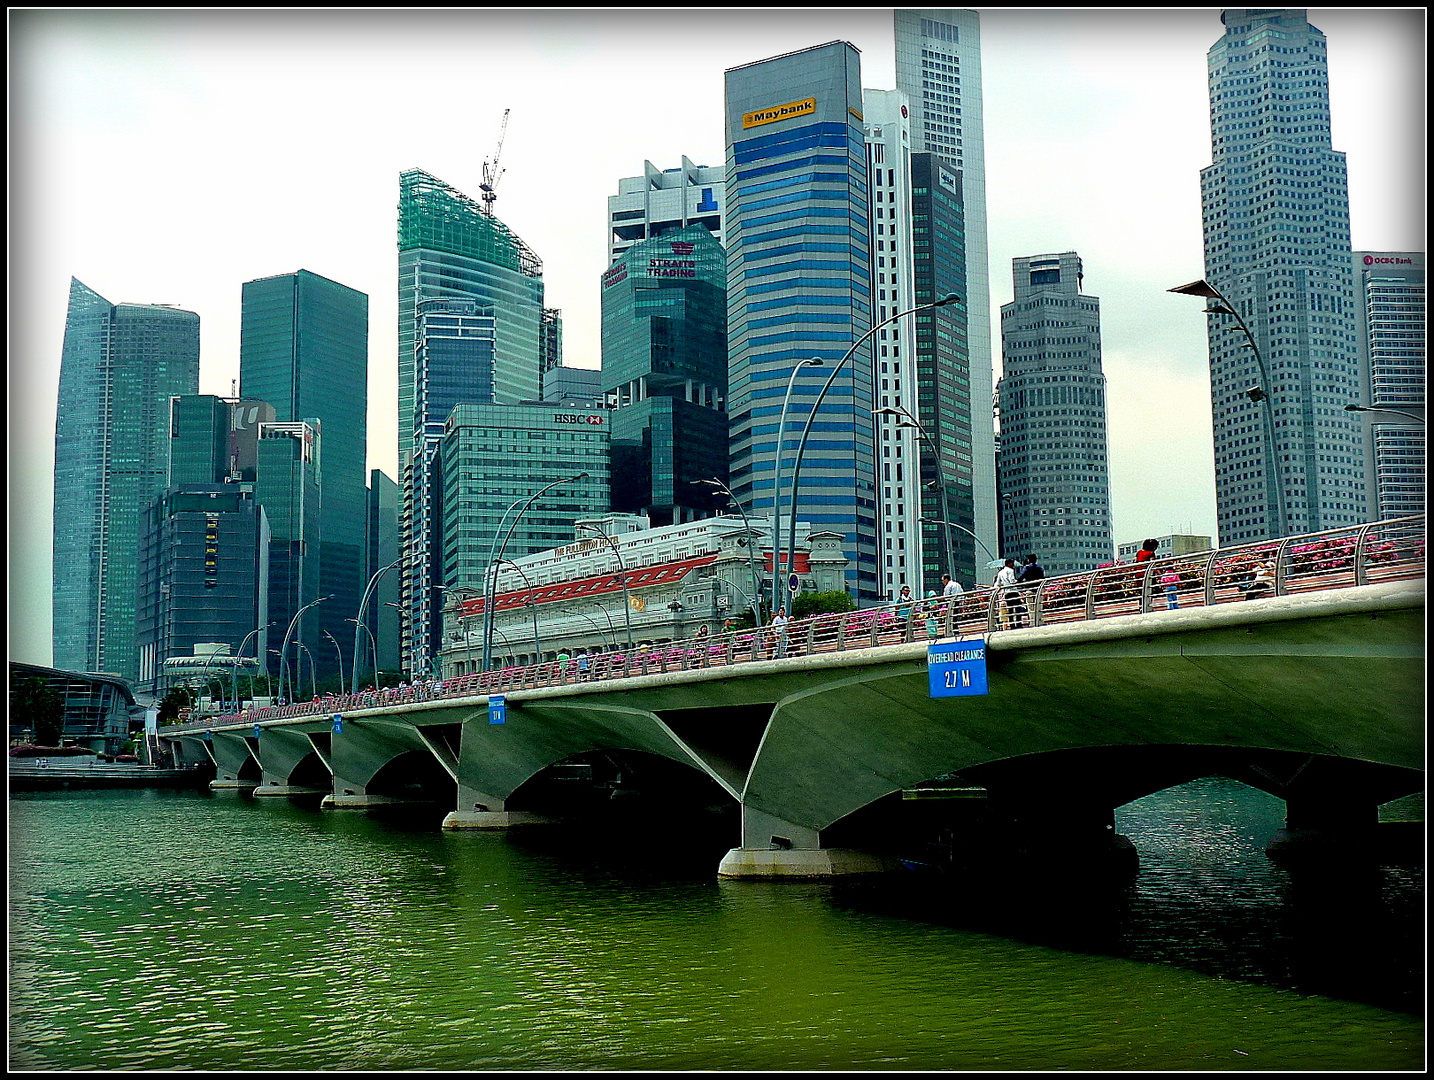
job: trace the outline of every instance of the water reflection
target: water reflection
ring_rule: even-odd
[[[11,1067],[45,1069],[427,1070],[432,1069],[994,1069],[1417,1068],[1423,1028],[1413,1016],[1281,988],[1312,989],[1307,944],[1337,932],[1346,907],[1309,902],[1300,883],[1263,858],[1262,804],[1235,818],[1246,794],[1213,785],[1144,800],[1119,822],[1141,849],[1145,871],[1133,882],[1105,891],[930,888],[917,877],[825,883],[715,881],[713,870],[731,834],[722,820],[591,820],[577,827],[507,834],[441,833],[429,817],[343,813],[188,793],[71,793],[11,799]],[[1423,882],[1417,873],[1393,892],[1388,878],[1348,903],[1365,906],[1376,895],[1385,919],[1362,918],[1369,952],[1385,948],[1393,919],[1412,942],[1421,932],[1409,906]]]

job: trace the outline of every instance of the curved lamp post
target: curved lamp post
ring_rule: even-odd
[[[754,554],[752,540],[755,534],[744,508],[727,485],[716,478],[692,481],[694,484],[710,486],[717,488],[726,495],[731,503],[737,507],[748,533],[747,544],[749,559],[749,565],[753,581],[753,594],[760,594],[761,590]],[[754,626],[761,626],[759,601],[748,595],[754,615]]]
[[[890,415],[904,418],[902,422],[896,425],[898,429],[905,428],[913,428],[925,442],[933,454],[937,475],[937,481],[940,490],[942,525],[949,525],[951,517],[946,483],[938,449],[919,422],[904,408],[883,407],[874,410],[874,415]],[[943,565],[943,573],[950,574],[954,573],[954,561],[952,557],[949,529],[943,528],[941,532]],[[920,473],[918,465],[918,478]]]
[[[587,523],[578,523],[576,527],[595,532],[606,540],[612,549],[618,564],[620,579],[624,597],[624,610],[627,645],[629,654],[634,650],[631,623],[631,607],[625,568],[617,545],[612,537],[595,525]]]
[[[313,655],[302,642],[295,640],[295,647],[308,657],[311,677],[311,690],[312,696],[317,697],[316,676],[316,667]],[[301,663],[298,667],[299,683],[299,693],[302,694],[302,667]]]
[[[242,659],[244,649],[248,644],[250,640],[274,624],[278,620],[271,620],[268,624],[250,631],[242,641],[237,651],[236,659]],[[238,665],[236,664],[231,670],[233,694],[237,710],[239,703],[239,695],[237,687]],[[256,655],[255,662],[257,667],[258,659]],[[252,694],[252,677],[251,679],[251,696]]]
[[[300,608],[292,618],[286,631],[280,651],[280,697],[284,696],[285,681],[287,669],[287,651],[295,627],[299,622],[305,612],[311,608],[332,598],[331,595],[318,598]]]
[[[1266,495],[1269,504],[1277,509],[1273,537],[1287,535],[1288,527],[1283,490],[1283,476],[1276,463],[1276,445],[1273,424],[1272,401],[1268,393],[1272,388],[1261,353],[1253,335],[1236,309],[1214,286],[1203,279],[1166,291],[1205,298],[1210,301],[1205,310],[1206,315],[1228,315],[1234,317],[1254,355],[1261,381],[1244,392],[1256,405],[1263,400],[1264,435]]]
[[[343,685],[343,666],[341,649],[337,641],[327,629],[322,630],[323,635],[329,639],[334,646],[338,659],[338,685],[341,694]]]
[[[375,571],[371,576],[363,594],[355,620],[346,620],[356,622],[353,667],[350,686],[351,693],[357,693],[357,667],[360,644],[359,629],[369,630],[363,621],[368,603],[379,580],[384,573],[401,565],[405,560],[401,558]],[[372,647],[372,659],[375,669],[375,686],[377,682],[377,655],[376,642],[370,629],[369,634]]]
[[[835,366],[815,401],[804,425],[793,466],[792,493],[791,499],[792,515],[789,538],[789,554],[788,575],[794,562],[798,483],[800,478],[799,469],[812,424],[825,397],[841,370],[859,348],[879,330],[897,320],[915,312],[960,302],[961,298],[956,293],[949,293],[936,300],[897,313],[874,325],[857,340]]]
[[[483,667],[485,671],[489,669],[491,658],[491,642],[494,620],[494,605],[497,581],[497,564],[502,558],[506,545],[522,516],[538,498],[554,487],[588,478],[590,473],[584,472],[555,481],[542,488],[529,497],[513,519],[495,553],[491,554],[488,566],[491,576],[485,601],[485,621],[483,659]],[[508,508],[510,512],[517,502]],[[504,520],[509,512],[505,511]],[[498,530],[502,529],[502,520]]]
[[[528,603],[532,613],[534,651],[534,663],[541,662],[541,653],[536,602],[532,585],[522,568],[512,560],[502,559],[498,564],[510,566],[518,572],[527,589],[529,598]]]
[[[804,366],[823,366],[824,362],[821,358],[814,357],[801,360],[792,370],[784,397],[778,425],[773,461],[774,465],[773,546],[772,612],[778,611],[782,575],[780,554],[781,492],[781,469],[782,447],[788,408],[796,377]],[[793,535],[795,532],[795,471],[792,503]]]
[[[1414,413],[1399,409],[1376,407],[1369,407],[1353,404],[1349,404],[1344,407],[1344,411],[1351,412],[1367,412],[1394,413],[1405,416],[1420,424],[1425,424],[1425,418]]]
[[[358,619],[350,618],[345,620],[356,624],[356,643],[358,632],[361,628],[367,634],[376,669],[377,656],[376,641],[372,632],[367,626]],[[358,655],[357,644],[354,653],[350,693],[357,695],[356,678]]]

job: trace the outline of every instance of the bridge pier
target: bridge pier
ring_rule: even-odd
[[[742,809],[742,846],[729,850],[719,865],[718,876],[724,878],[822,878],[840,875],[881,872],[896,869],[900,863],[890,858],[850,848],[822,848],[818,830],[788,822],[743,804]]]
[[[247,791],[256,788],[259,782],[253,776],[260,771],[249,738],[235,734],[213,734],[203,744],[216,769],[216,776],[209,786],[211,790],[219,791],[226,790]]]
[[[446,815],[442,823],[443,829],[478,829],[499,830],[522,826],[551,823],[552,819],[533,812],[507,810],[505,800],[464,785],[460,782],[458,792],[458,808]]]
[[[1139,869],[1139,856],[1131,840],[1115,831],[1113,807],[1084,801],[1067,791],[1061,801],[1031,800],[1027,791],[1014,807],[1010,802],[993,806],[989,829],[983,845],[986,861],[1012,870],[1036,872],[1109,872],[1135,874]]]
[[[1379,825],[1378,804],[1358,791],[1346,792],[1321,791],[1318,795],[1308,794],[1287,797],[1285,826],[1278,831],[1265,848],[1266,854],[1277,862],[1288,862],[1310,858],[1337,861],[1374,859],[1380,849],[1376,835]]]
[[[284,797],[298,795],[324,794],[332,791],[332,785],[324,787],[292,783],[296,773],[307,759],[314,758],[321,760],[311,739],[303,732],[269,727],[258,740],[258,758],[262,772],[261,780],[252,792],[255,797]],[[318,771],[316,766],[309,774]]]

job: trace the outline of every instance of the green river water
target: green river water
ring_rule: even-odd
[[[441,832],[432,818],[385,817],[202,792],[86,791],[10,795],[9,1067],[32,1070],[1418,1070],[1424,1063],[1422,870],[1382,866],[1359,878],[1300,882],[1262,856],[1260,845],[1278,827],[1282,803],[1224,780],[1207,780],[1152,796],[1117,812],[1117,826],[1142,852],[1135,884],[1091,895],[1050,882],[1019,897],[907,875],[829,883],[719,882],[714,874],[728,831],[636,821],[499,834]]]

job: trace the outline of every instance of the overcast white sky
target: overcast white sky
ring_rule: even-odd
[[[860,48],[864,87],[895,86],[891,9],[780,10],[10,11],[10,286],[9,421],[10,659],[49,663],[54,411],[69,280],[72,274],[113,302],[174,303],[201,315],[201,392],[228,395],[237,376],[241,283],[304,267],[370,295],[369,464],[394,476],[396,456],[396,214],[398,173],[418,166],[474,196],[509,108],[496,212],[544,259],[547,303],[563,309],[566,364],[598,367],[599,276],[607,262],[606,197],[644,165],[723,164],[723,70],[840,38]],[[1012,257],[1075,250],[1084,260],[1086,293],[1101,298],[1116,542],[1177,531],[1216,534],[1207,363],[1200,302],[1164,291],[1203,276],[1198,170],[1210,163],[1205,54],[1222,32],[1218,9],[1140,11],[983,9],[982,37],[993,319],[1010,297]],[[1424,9],[1309,10],[1329,40],[1333,148],[1347,153],[1354,249],[1424,250]]]

